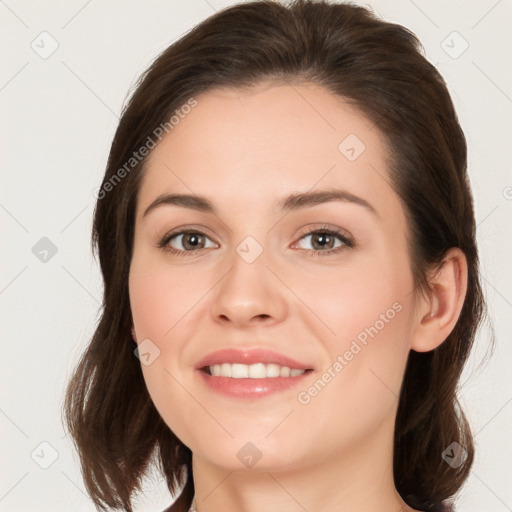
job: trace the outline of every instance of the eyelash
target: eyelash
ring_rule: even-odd
[[[300,235],[299,241],[307,236],[317,234],[325,234],[338,237],[344,244],[336,248],[323,251],[312,249],[304,249],[307,255],[316,256],[324,256],[336,254],[343,250],[346,250],[346,247],[351,248],[355,247],[355,242],[350,238],[346,234],[344,231],[329,227],[323,225],[316,229],[308,231]],[[179,250],[172,248],[167,245],[174,237],[185,234],[197,234],[209,238],[207,234],[200,230],[196,229],[187,229],[179,231],[167,233],[158,243],[158,247],[163,250],[167,251],[172,254],[180,256],[184,256],[188,253],[194,253],[202,250],[202,249],[187,251]]]

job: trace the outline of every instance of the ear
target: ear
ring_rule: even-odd
[[[463,306],[467,288],[467,262],[464,253],[458,248],[450,248],[445,255],[438,271],[430,280],[430,292],[428,297],[423,295],[418,301],[410,348],[418,352],[427,352],[433,350],[443,343],[452,331],[456,324]]]

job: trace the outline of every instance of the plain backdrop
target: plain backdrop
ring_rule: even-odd
[[[160,51],[206,17],[234,2],[210,0],[144,2],[84,0],[37,2],[22,0],[0,0],[2,63],[0,74],[0,100],[2,121],[0,211],[2,239],[0,286],[1,335],[0,440],[1,445],[0,512],[95,511],[83,488],[78,458],[61,421],[63,390],[79,355],[92,334],[98,314],[102,290],[99,269],[90,252],[90,235],[95,189],[100,184],[120,110],[138,76]],[[512,288],[511,256],[512,182],[511,164],[512,64],[511,54],[512,4],[509,0],[451,1],[402,0],[392,1],[377,0],[360,4],[371,7],[386,20],[403,24],[421,38],[427,58],[437,66],[448,84],[468,141],[470,178],[474,193],[484,288],[496,334],[496,350],[484,367],[476,369],[488,347],[489,331],[484,325],[461,383],[461,399],[473,428],[477,449],[475,465],[458,501],[458,512],[503,512],[512,510],[511,460],[512,388],[511,372]],[[162,511],[172,500],[160,476],[154,475],[145,482],[145,494],[138,502],[137,511]]]

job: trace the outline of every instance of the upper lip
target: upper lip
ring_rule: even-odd
[[[230,348],[226,348],[208,354],[197,363],[196,368],[199,369],[217,364],[227,363],[234,364],[239,363],[249,365],[257,363],[270,364],[276,364],[294,369],[312,369],[310,365],[302,363],[282,354],[266,349],[245,349],[245,350]]]

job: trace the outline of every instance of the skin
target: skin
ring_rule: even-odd
[[[451,248],[432,284],[432,297],[415,294],[406,242],[408,223],[401,201],[390,186],[386,163],[386,144],[380,131],[358,111],[321,87],[311,84],[286,85],[264,82],[247,91],[212,89],[197,97],[198,104],[150,153],[138,197],[134,249],[129,278],[129,290],[137,343],[149,338],[160,351],[158,358],[142,369],[151,398],[169,428],[191,449],[198,511],[375,512],[412,511],[401,499],[392,480],[393,433],[398,397],[409,350],[429,351],[443,342],[456,324],[467,288],[467,269],[463,252]],[[271,349],[310,364],[314,370],[299,388],[252,400],[223,397],[205,386],[193,366],[208,353],[226,347]],[[373,325],[397,302],[402,308],[307,405],[299,402],[297,395],[319,379],[365,328]],[[351,202],[332,201],[285,214],[273,204],[290,193],[330,188],[341,188],[368,201],[379,215]],[[159,206],[143,217],[144,211],[162,192],[206,195],[218,210],[216,215],[172,205]],[[348,231],[357,244],[332,255],[308,255],[340,246],[339,238],[323,249],[311,232],[325,224]],[[168,244],[186,254],[174,255],[156,245],[167,232],[182,226],[207,232],[199,241],[204,249],[192,249],[180,235]],[[248,235],[254,238],[264,251],[250,265],[235,250]],[[337,147],[351,133],[365,143],[365,150],[352,162]],[[250,469],[240,462],[237,452],[249,442],[255,445],[262,458]]]

